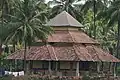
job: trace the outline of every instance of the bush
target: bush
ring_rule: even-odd
[[[69,77],[64,76],[58,77],[60,76],[51,76],[47,75],[43,76],[37,75],[28,75],[30,76],[25,76],[15,77],[11,80],[83,80],[79,77],[73,77],[69,76]]]
[[[0,80],[12,80],[12,77],[14,76],[10,75],[6,75],[1,77],[0,76]]]
[[[84,75],[82,79],[83,80],[90,80],[90,76],[88,75]]]
[[[84,72],[83,75],[82,80],[90,80],[89,72]]]

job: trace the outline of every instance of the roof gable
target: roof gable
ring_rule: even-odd
[[[46,25],[51,26],[57,26],[55,27],[60,26],[65,26],[70,27],[68,26],[77,27],[82,27],[84,26],[80,23],[78,21],[65,11],[62,12],[48,22]]]

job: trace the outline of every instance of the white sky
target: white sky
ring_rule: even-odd
[[[45,0],[46,2],[51,1],[53,0]]]
[[[81,0],[81,3],[84,3],[85,1],[86,0]],[[53,0],[45,0],[46,2],[51,1]]]

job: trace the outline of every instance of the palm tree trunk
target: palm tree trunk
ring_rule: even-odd
[[[26,62],[26,58],[27,46],[26,42],[25,40],[24,51],[24,64],[23,62],[24,66],[24,71],[26,74],[27,69]]]
[[[94,36],[94,40],[96,37],[96,23],[95,25],[96,20],[95,17],[96,13],[95,9],[96,3],[96,1],[94,0],[93,7],[94,14],[93,17],[94,15],[94,20],[93,24],[94,26],[94,30],[93,34]]]
[[[2,53],[2,44],[0,40],[0,56]]]
[[[120,46],[120,12],[118,12],[118,32],[117,45],[117,52],[116,57],[119,58],[120,58],[119,53],[120,55],[120,48],[119,50]],[[115,72],[117,72],[117,62],[115,65]]]
[[[1,64],[1,60],[2,50],[3,52],[2,47],[2,42],[3,34],[2,36],[3,28],[2,30],[4,22],[3,19],[4,21],[3,17],[4,9],[3,11],[4,7],[4,0],[2,2],[2,14],[1,18],[2,22],[2,26],[0,27],[2,27],[0,31],[1,31],[0,38],[0,68],[2,66]]]
[[[24,70],[25,74],[27,70],[26,58],[27,46],[27,40],[25,38],[24,49]],[[24,12],[27,17],[28,15],[28,4],[29,0],[24,0]],[[25,18],[25,24],[26,22],[27,18],[26,20]]]
[[[1,30],[0,41],[0,56],[2,53],[2,35],[3,29],[1,28],[0,32]],[[2,22],[2,26],[3,28],[4,20],[3,22],[3,17],[4,9],[3,11],[4,7],[4,0],[2,2],[2,14],[1,18]]]
[[[13,40],[13,52],[15,52],[16,48],[15,42]]]

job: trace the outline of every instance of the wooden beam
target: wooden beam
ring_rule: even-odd
[[[81,75],[79,73],[79,60],[76,64],[76,76],[77,76]]]

